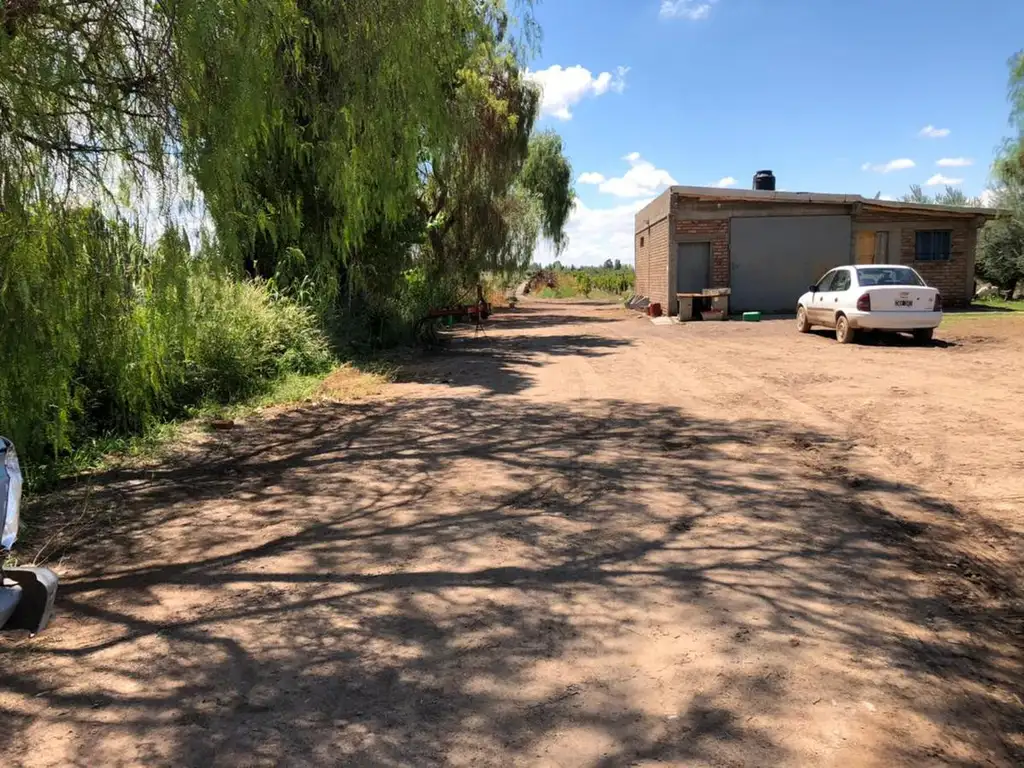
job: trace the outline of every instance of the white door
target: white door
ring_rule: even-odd
[[[822,304],[821,323],[830,327],[835,327],[836,316],[846,294],[851,289],[852,279],[849,269],[837,269],[827,291],[822,293]]]
[[[824,303],[826,295],[829,291],[833,280],[837,274],[837,270],[832,270],[825,274],[817,283],[817,290],[812,294],[811,301],[811,305],[808,309],[809,320],[815,324],[823,324],[825,321],[825,307]]]

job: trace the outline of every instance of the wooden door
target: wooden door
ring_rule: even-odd
[[[876,232],[872,231],[858,231],[856,237],[856,264],[871,264],[875,263],[876,249]]]
[[[885,264],[889,262],[888,254],[889,248],[889,232],[883,230],[875,233],[875,258],[874,263],[879,264]]]

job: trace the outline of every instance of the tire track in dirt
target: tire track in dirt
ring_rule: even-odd
[[[966,438],[940,442],[944,425],[917,419],[925,448],[907,448],[909,466],[934,467],[932,445],[959,464],[1007,474],[1005,458],[969,454],[986,435],[970,424],[976,403],[987,403],[1010,430],[1022,423],[997,390],[1024,365],[1007,354],[1016,341],[928,350],[842,347],[773,323],[659,327],[612,307],[523,302],[523,310],[498,316],[486,336],[459,335],[447,352],[420,357],[377,401],[296,409],[212,438],[201,453],[175,463],[97,476],[93,502],[110,504],[102,532],[69,557],[56,625],[38,639],[4,645],[0,709],[13,727],[0,737],[13,765],[573,765],[821,766],[1020,765],[1024,669],[1014,621],[1017,557],[975,557],[1004,519],[960,503],[972,485],[955,477],[911,478],[892,462],[882,403],[926,400]],[[852,363],[865,375],[838,377],[831,369]],[[909,386],[892,360],[912,362]],[[998,487],[1008,495],[1020,480],[1006,476]]]
[[[930,390],[946,387],[937,418],[944,418],[953,433],[976,427],[981,420],[976,409],[977,394],[957,384],[959,361],[927,354],[946,350],[871,349],[848,374],[855,376],[865,367],[909,353],[921,369],[914,372],[925,388],[911,395],[905,376],[884,374],[870,386],[845,382],[825,363],[808,372],[796,354],[818,355],[821,338],[796,336],[788,341],[786,354],[760,348],[737,332],[709,341],[698,330],[696,344],[687,339],[690,328],[658,327],[627,320],[601,330],[630,344],[601,362],[595,377],[611,382],[603,390],[626,401],[634,399],[673,404],[699,417],[713,416],[756,431],[765,419],[787,422],[823,436],[822,440],[804,441],[762,433],[761,438],[788,451],[792,459],[849,487],[851,511],[873,506],[885,510],[885,517],[864,518],[865,525],[890,526],[912,560],[931,573],[936,590],[960,612],[969,612],[975,600],[984,602],[998,620],[1004,637],[1024,636],[1020,584],[1022,559],[1019,539],[977,515],[979,505],[964,492],[960,465],[951,458],[951,440],[942,433],[904,447],[885,435],[886,428],[902,423],[900,414],[927,414]],[[864,477],[881,478],[893,486],[922,481],[937,500],[926,511],[864,481]],[[978,671],[965,660],[922,644],[921,658],[932,667],[957,669],[954,679],[970,680]],[[990,719],[991,732],[999,737],[1006,753],[1024,755],[1021,746],[1003,738],[997,723]],[[839,382],[845,398],[822,398],[813,391]],[[1021,443],[1003,434],[1002,454],[1010,458]],[[842,348],[825,350],[833,365],[841,367]],[[953,684],[952,694],[969,698],[968,685]],[[907,471],[928,470],[928,477],[907,477]],[[906,398],[913,396],[916,407],[907,408]],[[850,390],[862,402],[850,404]]]

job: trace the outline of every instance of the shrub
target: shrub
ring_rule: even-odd
[[[275,295],[262,282],[236,282],[212,275],[199,275],[193,280],[191,296],[194,330],[183,354],[180,390],[172,398],[178,405],[189,406],[207,400],[223,402],[252,395],[264,388],[268,382],[286,373],[319,373],[329,369],[332,359],[326,337],[318,327],[313,312],[284,297]]]
[[[331,354],[311,312],[272,291],[265,283],[239,282],[217,267],[216,253],[193,256],[183,235],[171,229],[153,246],[144,245],[136,232],[123,222],[106,219],[93,209],[58,211],[42,206],[27,213],[0,215],[0,310],[5,320],[0,345],[0,432],[14,440],[29,466],[37,466],[94,436],[140,432],[154,423],[211,400],[223,402],[255,392],[286,372],[319,372],[330,366]]]
[[[1012,291],[1017,284],[1024,279],[1024,206],[1018,196],[1016,209],[986,224],[980,234],[977,258],[977,269],[978,275],[998,286],[1005,291]],[[1005,194],[1004,199],[1009,203],[1012,198]]]

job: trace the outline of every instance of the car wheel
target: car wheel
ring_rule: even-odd
[[[811,325],[808,320],[806,311],[804,307],[800,306],[797,313],[797,329],[799,333],[807,333],[811,330]]]
[[[934,329],[928,328],[926,329],[915,329],[913,332],[913,338],[916,343],[924,345],[932,342],[934,334]]]
[[[850,325],[848,318],[844,315],[840,315],[836,321],[836,337],[838,342],[842,344],[848,344],[854,342],[855,331]]]

